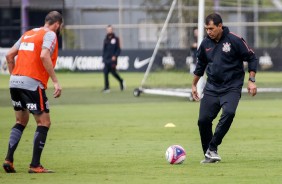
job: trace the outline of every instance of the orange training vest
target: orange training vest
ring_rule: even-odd
[[[44,67],[42,62],[40,58],[40,56],[42,49],[43,39],[44,35],[49,31],[42,28],[37,28],[31,30],[24,33],[21,39],[21,45],[18,51],[18,56],[16,60],[15,67],[13,70],[12,75],[20,75],[27,76],[40,81],[43,85],[46,90],[49,77],[49,75]],[[53,44],[56,44],[54,48],[53,54],[51,56],[52,63],[54,68],[56,64],[58,53],[58,41],[54,40]]]

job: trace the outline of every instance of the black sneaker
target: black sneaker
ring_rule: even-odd
[[[205,156],[210,159],[216,160],[217,161],[221,161],[221,157],[218,155],[217,151],[212,151],[208,149],[206,152]]]
[[[120,83],[120,87],[121,91],[122,91],[126,89],[126,85],[124,80],[123,79]]]
[[[211,159],[207,157],[204,157],[206,158],[199,163],[203,164],[216,163],[218,163],[218,161],[213,159]]]

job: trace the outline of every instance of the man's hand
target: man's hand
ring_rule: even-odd
[[[194,75],[194,77],[192,83],[192,96],[194,100],[199,101],[200,101],[200,99],[199,95],[197,91],[197,84],[200,78],[200,76]]]
[[[58,82],[57,82],[55,83],[54,84],[54,90],[53,97],[56,98],[60,97],[61,95],[62,89]]]
[[[197,87],[194,85],[192,85],[192,96],[194,100],[199,101],[200,101],[199,95],[197,91]]]
[[[247,90],[248,88],[248,92],[251,96],[255,96],[257,93],[257,88],[255,83],[250,81],[248,81],[248,86]]]

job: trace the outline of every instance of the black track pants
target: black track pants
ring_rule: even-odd
[[[220,96],[213,96],[205,94],[203,98],[201,99],[199,116],[198,123],[201,140],[203,152],[205,153],[208,148],[211,150],[217,150],[218,145],[220,145],[224,136],[225,136],[229,129],[233,121],[235,114],[241,95],[241,93],[235,92],[229,92],[225,94]],[[222,108],[222,113],[218,123],[215,130],[214,135],[212,129],[212,121],[216,118],[218,114]]]
[[[109,73],[110,73],[120,82],[118,83],[122,83],[123,80],[119,75],[116,70],[116,64],[114,63],[105,63],[105,66],[103,70],[104,76],[104,80],[105,84],[104,85],[104,89],[108,89],[110,88],[109,83]]]

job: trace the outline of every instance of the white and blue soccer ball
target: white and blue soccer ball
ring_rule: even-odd
[[[172,145],[168,147],[165,154],[166,158],[167,161],[171,164],[181,164],[185,161],[186,157],[186,152],[184,148],[182,146],[178,145]]]

